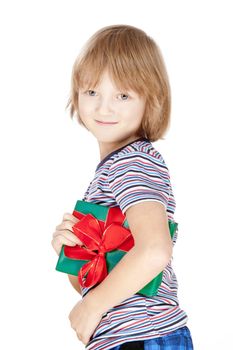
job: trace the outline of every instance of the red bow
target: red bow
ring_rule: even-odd
[[[85,248],[78,245],[74,246],[64,246],[64,252],[66,256],[72,259],[87,260],[91,260],[83,265],[79,271],[78,276],[79,284],[83,287],[91,287],[100,282],[108,275],[105,257],[105,253],[117,249],[128,251],[134,246],[134,240],[130,230],[122,226],[125,219],[125,216],[118,206],[109,208],[107,217],[105,222],[97,219],[91,214],[84,214],[74,210],[72,214],[81,220],[72,226],[74,234],[85,244]]]

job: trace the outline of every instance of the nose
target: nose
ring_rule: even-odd
[[[97,112],[101,115],[111,115],[113,112],[113,108],[111,99],[106,97],[107,98],[101,98],[99,101],[99,103],[97,107]]]

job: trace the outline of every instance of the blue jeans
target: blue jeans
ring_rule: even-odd
[[[189,329],[186,325],[164,336],[159,337],[151,339],[136,341],[126,342],[115,347],[110,350],[125,350],[129,349],[134,350],[194,350],[193,346],[192,337]]]

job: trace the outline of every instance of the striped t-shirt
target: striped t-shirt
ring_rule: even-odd
[[[174,220],[174,215],[176,205],[170,180],[169,171],[161,154],[155,149],[150,141],[147,138],[141,137],[107,155],[96,167],[95,174],[86,191],[82,200],[112,207],[119,206],[124,214],[127,208],[136,203],[147,201],[159,201],[165,206],[167,213],[168,219]],[[162,336],[179,328],[184,326],[188,321],[188,317],[185,311],[180,308],[177,294],[178,284],[176,276],[171,265],[171,260],[163,271],[163,277],[162,282],[155,296],[147,297],[137,293],[110,309],[103,316],[85,348],[88,350],[105,350],[110,349],[118,345],[129,341],[144,340]],[[91,289],[96,286],[88,288],[82,288],[82,298]],[[173,247],[177,239],[178,228],[173,237]]]

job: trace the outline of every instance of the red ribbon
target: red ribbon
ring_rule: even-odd
[[[125,219],[125,216],[119,207],[111,207],[108,211],[106,221],[97,220],[92,214],[84,214],[74,210],[72,214],[80,220],[72,226],[72,228],[75,235],[82,241],[85,246],[64,246],[64,254],[71,259],[90,260],[90,261],[83,265],[79,271],[78,276],[79,284],[83,287],[91,287],[100,282],[108,275],[105,257],[105,253],[117,249],[128,251],[134,246],[134,240],[130,230],[122,226]]]

